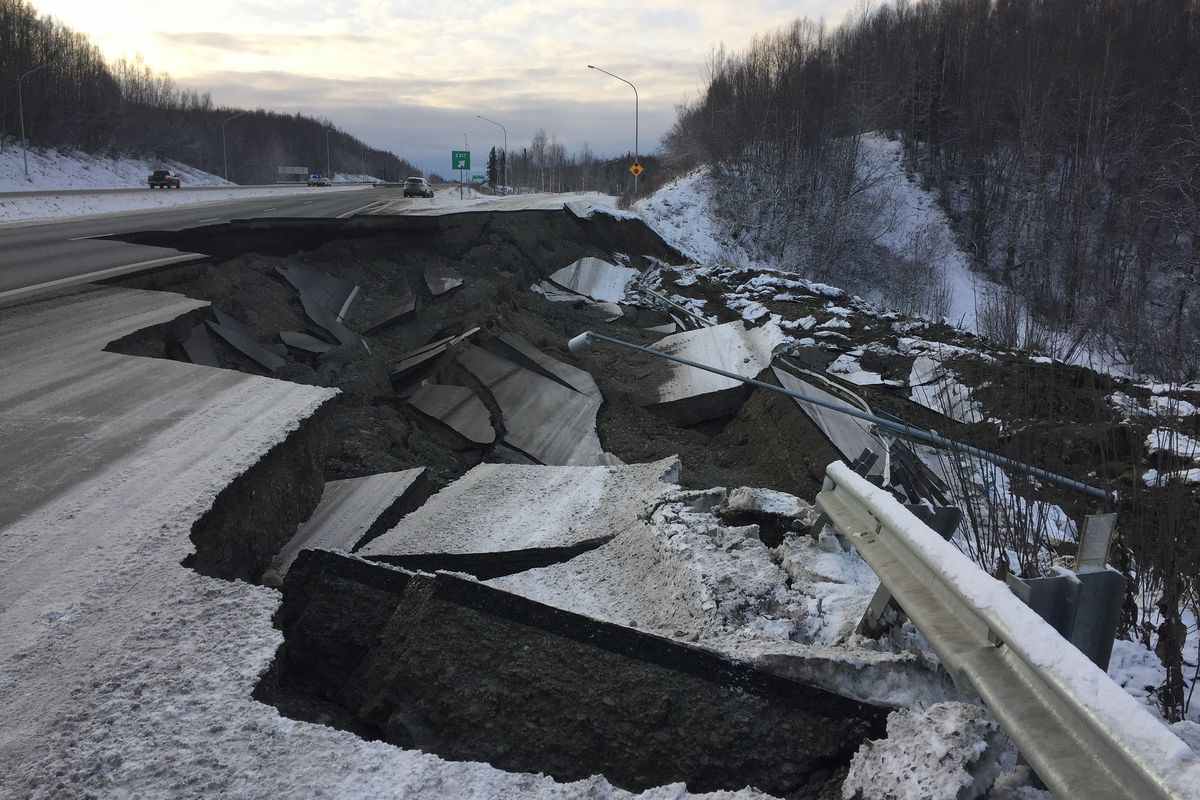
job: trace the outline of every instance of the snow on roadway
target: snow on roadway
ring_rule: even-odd
[[[73,151],[33,148],[28,152],[29,178],[25,176],[24,150],[7,142],[0,151],[0,193],[52,190],[102,189],[145,187],[149,174],[156,169],[167,169],[179,174],[185,187],[233,185],[220,177],[172,160],[161,160],[123,156],[114,158]]]
[[[368,188],[360,185],[311,188],[304,186],[217,189],[198,192],[179,190],[146,190],[142,192],[81,194],[76,193],[30,197],[6,197],[0,192],[0,223],[20,223],[102,214],[177,207],[181,206],[275,197],[283,198],[302,194],[353,191]]]

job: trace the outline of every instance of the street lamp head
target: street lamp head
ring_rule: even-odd
[[[593,65],[589,64],[588,63],[587,68],[592,69],[596,69],[598,68]]]

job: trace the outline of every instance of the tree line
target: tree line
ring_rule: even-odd
[[[586,142],[577,152],[570,152],[554,137],[539,128],[528,145],[507,153],[501,148],[494,147],[489,151],[486,176],[489,185],[498,186],[504,183],[506,165],[508,184],[519,191],[566,192],[593,191],[621,197],[628,201],[633,199],[634,179],[628,168],[634,163],[634,154],[630,152],[616,157],[598,157]],[[646,169],[638,183],[639,197],[651,193],[665,182],[668,174],[664,164],[655,155],[641,155],[641,162]]]
[[[366,174],[396,180],[421,171],[389,151],[372,148],[323,119],[256,110],[230,121],[240,110],[215,106],[208,94],[178,87],[168,75],[156,73],[138,60],[108,64],[87,37],[47,17],[40,17],[28,0],[0,0],[0,143],[19,137],[18,78],[36,68],[22,83],[25,130],[31,145],[75,149],[112,155],[131,154],[177,160],[207,172],[225,174],[222,132],[226,135],[230,180],[241,183],[274,183],[279,166],[303,166],[323,172]]]
[[[1068,355],[1108,344],[1137,366],[1179,380],[1200,373],[1200,2],[1190,0],[898,0],[855,15],[836,30],[805,20],[759,38],[742,54],[714,53],[707,85],[697,101],[684,107],[664,144],[675,169],[706,163],[746,189],[735,196],[773,243],[805,264],[832,267],[869,254],[841,223],[862,195],[863,181],[850,173],[859,157],[857,136],[879,130],[902,141],[907,161],[928,188],[936,189],[976,270],[1013,291],[1030,313],[1020,331],[1010,322],[1023,316],[996,307],[983,321],[1008,320],[994,332],[1021,339],[1036,326]]]
[[[1067,358],[1107,348],[1124,362],[1174,383],[1200,377],[1200,4],[1197,0],[898,0],[857,14],[835,30],[805,19],[755,40],[743,53],[714,52],[706,85],[696,101],[683,107],[663,145],[671,168],[686,171],[703,165],[723,181],[714,202],[766,257],[838,283],[865,276],[885,294],[909,274],[931,276],[919,241],[900,263],[881,268],[880,232],[889,225],[870,160],[864,157],[869,135],[899,141],[909,173],[939,199],[974,270],[1003,289],[978,298],[980,329],[1007,344],[1033,344]],[[1122,534],[1114,554],[1135,589],[1125,633],[1154,646],[1169,674],[1157,695],[1167,719],[1181,719],[1190,697],[1184,690],[1182,606],[1200,613],[1200,546],[1195,533],[1197,493],[1181,483],[1150,492],[1136,475],[1121,475]]]

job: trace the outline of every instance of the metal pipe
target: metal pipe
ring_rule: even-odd
[[[610,72],[602,68],[588,64],[588,68],[601,72],[628,84],[634,90],[635,96],[635,164],[640,163],[639,142],[639,132],[640,100],[637,87],[630,81],[620,76]],[[635,173],[634,197],[638,194],[639,175]]]
[[[224,177],[227,182],[229,179],[229,173],[226,138],[226,125],[230,122],[250,112],[240,112],[229,117],[223,121],[221,126],[222,134],[223,163],[224,167]]]
[[[831,403],[700,363],[670,355],[636,344],[590,331],[585,332],[569,340],[568,347],[572,353],[581,354],[590,350],[592,340],[599,340],[715,374],[758,388],[785,395],[804,402],[871,423],[904,438],[924,443],[937,448],[963,453],[1031,476],[1106,501],[1112,501],[1112,495],[1104,489],[976,447],[951,440],[931,432]]]

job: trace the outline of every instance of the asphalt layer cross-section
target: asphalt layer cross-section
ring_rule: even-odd
[[[292,195],[214,202],[168,208],[64,219],[37,223],[0,225],[0,302],[9,294],[35,286],[90,276],[102,278],[136,265],[186,257],[177,251],[104,240],[105,236],[147,230],[177,230],[223,223],[235,219],[284,217],[334,218],[351,214],[381,200],[399,199],[401,190],[372,188],[331,192],[318,189]]]

